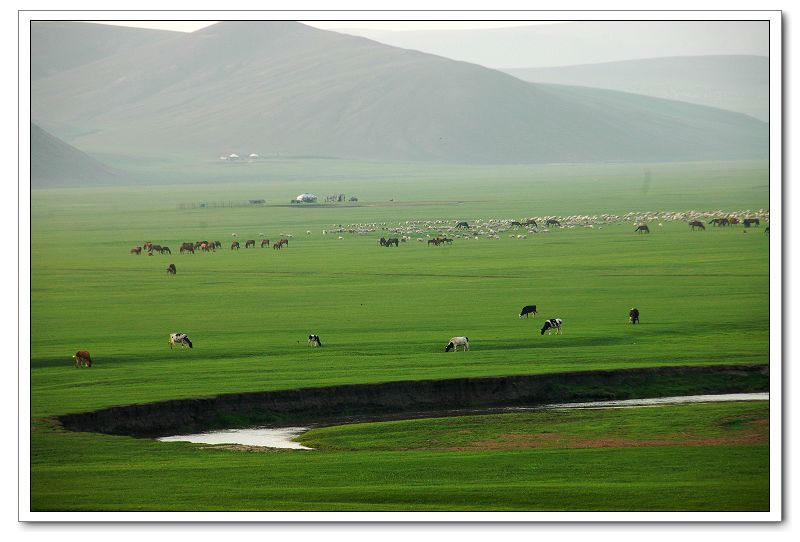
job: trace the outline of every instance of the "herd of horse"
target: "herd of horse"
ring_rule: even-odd
[[[752,226],[760,226],[760,218],[747,218],[741,221],[736,217],[726,217],[724,218],[714,218],[709,221],[709,224],[716,227],[723,227],[737,225],[741,223],[743,224],[744,228],[749,228]],[[705,230],[705,224],[701,221],[696,220],[688,222],[692,231],[698,230]],[[640,233],[650,233],[649,227],[646,225],[638,225],[634,231]],[[769,227],[766,227],[765,234],[769,234]]]

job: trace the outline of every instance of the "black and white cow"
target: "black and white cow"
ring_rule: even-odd
[[[546,332],[551,335],[553,329],[556,329],[557,334],[562,334],[562,320],[558,318],[553,318],[555,319],[550,319],[546,320],[542,329],[541,330],[541,336]]]
[[[533,313],[534,317],[535,317],[537,312],[537,308],[536,305],[528,305],[523,307],[519,315],[520,319],[524,317],[527,318],[529,314]]]
[[[308,346],[318,347],[322,346],[319,335],[314,334],[312,334],[308,336]]]
[[[187,346],[191,349],[193,347],[192,343],[189,338],[185,333],[178,332],[174,333],[171,333],[169,337],[169,345],[171,349],[177,344],[179,344],[183,347]]]
[[[469,351],[469,341],[468,337],[460,336],[451,338],[446,347],[445,352],[453,351],[457,351],[458,346],[462,346],[464,351]]]

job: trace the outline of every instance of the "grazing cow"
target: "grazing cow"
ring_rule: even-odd
[[[524,317],[527,318],[529,314],[533,314],[535,318],[537,312],[537,308],[536,305],[529,305],[523,307],[519,315],[520,319]]]
[[[162,246],[160,252],[162,254],[171,254],[171,252],[170,248],[166,246]]]
[[[556,329],[557,334],[562,334],[562,320],[558,318],[553,318],[555,319],[550,319],[546,320],[542,329],[541,330],[541,336],[546,332],[551,335],[553,329]]]
[[[461,221],[463,222],[459,222],[456,224],[456,228],[464,228],[468,229],[470,228],[469,224],[465,221]]]
[[[179,253],[187,252],[191,252],[193,255],[194,253],[194,244],[189,242],[185,242],[181,245]]]
[[[308,336],[308,346],[316,347],[320,347],[322,346],[319,335],[314,334],[312,334]]]
[[[555,219],[547,219],[546,222],[546,226],[550,226],[552,225],[556,226],[561,227],[561,225],[559,221]]]
[[[169,345],[171,349],[177,344],[180,344],[182,348],[188,346],[190,349],[194,347],[188,336],[184,333],[179,332],[175,332],[170,334],[169,339]]]
[[[635,324],[639,323],[639,313],[638,309],[632,307],[629,313],[629,320],[631,324]]]
[[[270,245],[270,241],[267,239],[262,239],[260,247],[262,248],[267,247]]]
[[[702,221],[693,221],[689,223],[690,226],[692,231],[693,231],[698,228],[705,231],[705,227]]]
[[[240,246],[239,242],[237,241],[233,241],[231,245],[231,250],[239,250]]]
[[[445,352],[453,351],[457,351],[458,346],[462,346],[464,351],[469,350],[469,341],[468,337],[461,336],[451,338],[447,345],[446,344]]]
[[[88,351],[77,351],[72,357],[75,361],[75,367],[85,367],[89,368],[93,365]]]
[[[635,232],[644,233],[650,233],[649,227],[646,225],[641,225],[636,228]]]
[[[245,246],[245,248],[255,247],[255,240],[247,240]]]
[[[141,254],[142,250],[142,247],[138,246],[137,246],[132,249],[131,249],[130,253],[136,254],[137,256]]]
[[[174,263],[172,263],[168,266],[167,271],[167,273],[170,274],[175,275],[176,273],[176,267]]]

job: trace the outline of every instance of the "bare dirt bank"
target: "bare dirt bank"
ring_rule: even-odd
[[[765,365],[724,365],[644,368],[442,380],[406,381],[220,395],[212,398],[185,399],[112,407],[92,412],[64,415],[56,420],[68,430],[151,437],[222,428],[316,422],[351,416],[387,416],[416,411],[432,411],[446,409],[536,405],[561,402],[627,399],[679,395],[768,391],[770,366]]]

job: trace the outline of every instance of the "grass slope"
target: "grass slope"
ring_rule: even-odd
[[[573,451],[568,462],[559,450],[385,453],[245,454],[144,440],[70,433],[52,427],[41,418],[113,405],[238,392],[350,383],[663,365],[768,362],[768,238],[756,229],[743,235],[741,227],[693,232],[684,223],[651,224],[651,236],[634,235],[632,225],[556,230],[522,239],[458,240],[450,247],[430,247],[414,241],[389,249],[376,245],[381,234],[321,235],[322,229],[363,222],[397,224],[414,219],[468,220],[558,214],[697,209],[755,209],[768,206],[765,166],[755,163],[650,166],[650,183],[642,184],[642,166],[448,169],[338,162],[300,161],[278,164],[267,181],[253,183],[265,164],[224,169],[218,184],[170,187],[36,190],[32,193],[31,256],[31,312],[32,506],[38,510],[385,509],[764,509],[767,445]],[[359,194],[359,207],[288,206],[176,209],[179,202],[266,198],[269,203],[285,201],[302,191],[320,189]],[[178,255],[179,240],[230,239],[233,231],[243,240],[293,233],[289,249]],[[129,249],[149,239],[172,247],[172,256],[133,256]],[[539,336],[541,316],[564,318],[564,336]],[[172,351],[166,346],[168,332],[189,332],[196,348]],[[444,354],[446,340],[464,333],[473,341],[470,353]],[[78,349],[90,349],[96,366],[75,370],[69,357]],[[539,304],[540,319],[517,319],[521,305]],[[310,332],[320,333],[326,347],[309,350],[304,341]],[[641,326],[626,325],[627,310],[634,305],[641,309]],[[178,275],[167,277],[165,267],[176,262]]]

